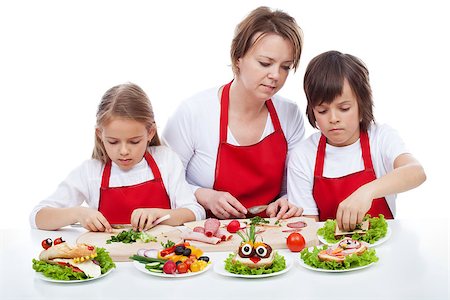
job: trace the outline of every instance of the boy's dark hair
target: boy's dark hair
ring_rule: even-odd
[[[329,51],[321,54],[312,59],[307,67],[304,79],[304,89],[307,99],[307,105],[306,114],[311,125],[317,129],[313,108],[324,103],[330,104],[336,97],[341,95],[343,90],[344,80],[346,78],[350,86],[357,99],[360,117],[360,131],[367,131],[371,123],[374,122],[372,93],[369,81],[369,73],[367,68],[363,62],[358,58],[352,55],[343,53],[336,51]]]

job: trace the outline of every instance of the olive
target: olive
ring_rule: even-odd
[[[183,246],[177,246],[175,249],[175,254],[178,255],[183,255],[184,252],[186,248]]]
[[[209,262],[209,257],[207,256],[202,256],[198,258],[198,260],[202,260],[206,262]]]
[[[182,254],[185,256],[190,256],[191,254],[191,249],[189,248],[185,248]]]
[[[182,264],[182,261],[178,261],[175,263],[177,267],[181,262]]]

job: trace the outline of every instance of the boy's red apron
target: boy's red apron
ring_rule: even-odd
[[[146,151],[144,156],[154,175],[154,179],[136,185],[117,187],[109,187],[109,182],[111,170],[111,161],[109,160],[105,166],[103,173],[100,191],[99,210],[111,224],[129,224],[132,211],[137,208],[158,208],[171,209],[170,200],[167,193],[158,168],[152,156]]]
[[[253,145],[245,146],[236,146],[227,143],[228,116],[229,104],[229,90],[232,82],[224,86],[221,99],[220,132],[220,137],[215,172],[215,180],[213,188],[219,191],[227,191],[242,203],[247,208],[257,205],[261,205],[268,204],[276,199],[280,192],[283,178],[287,153],[287,143],[276,112],[272,102],[270,99],[265,102],[269,112],[275,131],[259,142]],[[259,216],[266,217],[265,211]]]
[[[324,135],[321,136],[318,147],[314,174],[313,195],[319,210],[319,221],[325,221],[328,219],[335,219],[339,203],[343,201],[361,186],[376,179],[371,157],[370,150],[369,140],[367,132],[360,132],[360,140],[363,160],[365,169],[361,171],[337,178],[327,178],[322,176],[323,172],[325,155],[326,139]],[[386,219],[393,219],[393,216],[385,198],[378,198],[373,200],[371,208],[367,213],[374,217],[382,213]]]

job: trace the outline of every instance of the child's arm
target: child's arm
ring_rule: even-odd
[[[362,186],[353,193],[346,199],[339,204],[337,212],[336,219],[339,228],[346,230],[353,230],[358,222],[360,223],[367,212],[370,208],[373,200],[387,195],[400,193],[407,191],[416,187],[423,183],[426,179],[426,175],[422,166],[411,154],[401,154],[394,160],[394,170],[375,180]]]
[[[112,232],[112,227],[106,219],[98,210],[86,207],[78,206],[79,207],[61,208],[45,207],[39,210],[39,211],[36,215],[36,224],[39,229],[48,230],[56,230],[62,227],[78,222],[85,228],[92,231],[105,231]]]
[[[147,230],[153,226],[153,222],[158,219],[170,213],[170,218],[160,223],[162,224],[174,226],[182,225],[183,223],[192,221],[196,220],[194,213],[190,209],[184,208],[171,209],[149,208],[140,208],[134,210],[131,216],[131,220],[130,222],[134,230],[138,230],[143,231]]]

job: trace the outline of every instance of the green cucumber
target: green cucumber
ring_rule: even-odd
[[[162,263],[158,262],[149,262],[151,263],[147,263],[146,266],[147,267],[157,267]]]
[[[151,272],[159,273],[163,273],[163,271],[159,269],[153,269],[147,268],[147,270],[149,270]]]

